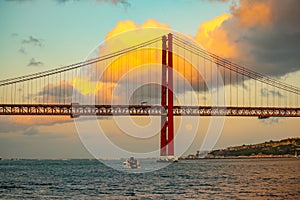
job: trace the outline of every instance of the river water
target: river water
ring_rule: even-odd
[[[294,199],[300,199],[300,159],[245,159],[237,160],[226,159],[222,160],[199,160],[181,161],[156,171],[145,173],[131,173],[121,172],[108,167],[96,160],[4,160],[0,161],[0,199],[111,199]]]

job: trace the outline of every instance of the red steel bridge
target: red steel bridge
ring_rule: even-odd
[[[174,116],[233,116],[238,117],[242,116],[263,118],[274,117],[300,117],[300,88],[280,81],[237,64],[206,51],[193,42],[177,34],[171,33],[142,43],[136,44],[124,49],[112,52],[78,63],[41,72],[0,81],[0,115],[67,115],[74,117],[93,115],[102,116],[126,116],[130,115],[145,116],[153,115],[161,117],[161,155],[174,155]]]

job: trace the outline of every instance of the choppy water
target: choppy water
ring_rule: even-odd
[[[130,174],[117,171],[107,167],[100,162],[95,160],[69,160],[65,161],[45,160],[36,160],[0,161],[0,199],[52,199],[150,199],[238,199],[300,199],[300,159],[284,159],[246,160],[203,160],[183,161],[168,166],[160,170],[144,174]]]

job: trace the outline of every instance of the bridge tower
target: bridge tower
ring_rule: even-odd
[[[170,32],[167,36],[163,36],[162,39],[162,75],[161,98],[161,104],[162,108],[167,108],[167,112],[161,115],[161,131],[160,146],[161,144],[160,152],[161,156],[171,155],[172,157],[174,154],[174,127],[173,104],[173,61],[172,44],[173,36]]]

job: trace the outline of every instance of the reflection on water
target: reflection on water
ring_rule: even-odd
[[[47,160],[38,160],[0,161],[0,176],[1,180],[0,189],[0,199],[46,198],[89,199],[101,198],[116,199],[153,199],[164,198],[169,199],[176,198],[221,199],[299,199],[300,195],[300,160],[292,159],[266,159],[246,160],[201,160],[183,161],[168,166],[160,170],[144,174],[136,173],[136,174],[120,172],[107,167],[100,162],[95,160],[67,160],[63,161]]]

